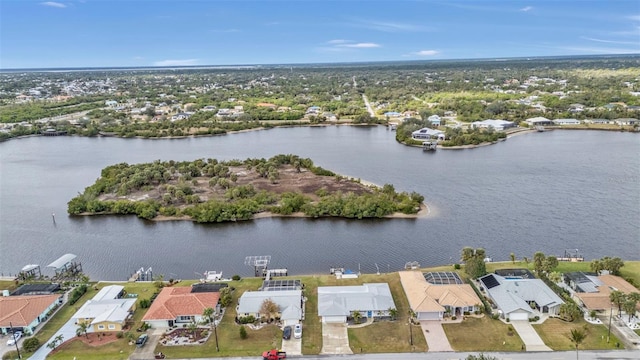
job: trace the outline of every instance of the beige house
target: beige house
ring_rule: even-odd
[[[402,286],[404,290],[411,308],[418,320],[442,320],[446,312],[456,317],[462,315],[466,312],[472,313],[479,309],[481,301],[469,284],[465,284],[456,276],[451,275],[452,273],[430,273],[424,274],[419,271],[399,271]],[[434,274],[438,275],[430,278],[442,278],[441,274],[447,274],[452,283],[428,282],[426,277]]]
[[[611,304],[610,296],[611,292],[615,290],[619,291],[625,294],[640,292],[632,285],[622,278],[618,276],[608,274],[597,276],[583,276],[579,277],[574,275],[572,281],[569,281],[569,285],[577,291],[574,294],[574,298],[589,311],[593,310],[598,311],[608,311],[616,306]],[[640,311],[640,304],[637,304],[637,310]]]
[[[136,308],[136,298],[121,298],[124,292],[124,286],[112,285],[103,288],[90,300],[85,303],[76,313],[74,317],[76,324],[85,323],[90,324],[90,330],[94,332],[111,331],[121,331],[125,326],[127,321],[133,314]]]

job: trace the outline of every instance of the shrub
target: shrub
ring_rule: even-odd
[[[456,320],[457,319],[457,315],[456,317],[455,315],[451,317],[452,320]]]
[[[40,347],[40,342],[38,338],[34,337],[30,337],[30,338],[25,339],[23,343],[23,350],[27,352],[33,352],[36,350]]]
[[[238,319],[239,323],[244,324],[254,323],[256,320],[256,318],[254,316],[250,315],[249,316],[243,317],[241,317]]]
[[[3,360],[9,360],[18,359],[18,354],[16,350],[12,350],[4,354],[2,357]]]
[[[141,308],[146,309],[144,308],[149,308],[151,304],[151,300],[149,299],[141,299],[139,303],[140,307]]]
[[[457,263],[455,264],[454,265],[454,269],[458,270],[461,269],[461,265]]]
[[[74,304],[79,300],[81,296],[85,294],[87,290],[87,285],[83,284],[75,288],[72,292],[68,301],[70,305]]]
[[[123,332],[118,332],[117,334],[116,332],[116,336],[118,339],[122,339],[124,336]]]
[[[241,326],[239,330],[239,332],[241,339],[246,339],[248,336],[246,329],[244,326]]]
[[[238,274],[232,276],[232,280],[237,281],[239,281],[241,279],[240,275],[236,275]]]

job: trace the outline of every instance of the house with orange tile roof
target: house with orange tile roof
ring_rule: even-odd
[[[576,301],[590,311],[593,310],[597,312],[607,312],[617,307],[611,303],[610,297],[611,291],[619,291],[625,294],[634,293],[640,293],[640,291],[620,276],[608,274],[598,276],[594,273],[576,272],[564,274],[564,281],[574,290],[573,296]],[[640,304],[637,304],[637,310],[640,311]]]
[[[407,297],[410,307],[415,314],[418,320],[442,320],[445,313],[458,316],[462,315],[466,312],[470,313],[479,310],[479,306],[481,301],[469,284],[464,284],[455,273],[430,273],[424,274],[420,271],[399,271],[401,283]],[[431,282],[427,281],[427,277],[434,280]]]
[[[179,324],[187,324],[193,322],[201,322],[203,319],[202,314],[206,308],[213,308],[217,314],[219,311],[219,300],[220,296],[219,292],[210,292],[194,291],[194,287],[165,287],[161,291],[141,321],[143,321],[155,328],[161,328],[172,327]]]
[[[51,311],[63,303],[62,295],[58,294],[53,294],[49,295],[10,296],[4,296],[0,297],[0,333],[5,334],[9,333],[12,325],[14,331],[21,330],[25,334],[32,334],[40,323],[47,319]]]

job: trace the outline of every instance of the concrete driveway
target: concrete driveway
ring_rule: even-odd
[[[529,321],[511,321],[511,324],[516,332],[517,332],[524,343],[526,347],[526,351],[553,351],[547,346],[546,346],[538,334],[535,330],[531,325]]]
[[[158,343],[160,338],[164,331],[163,329],[152,329],[147,332],[149,336],[146,343],[143,347],[136,347],[136,348],[129,358],[131,360],[143,360],[154,359],[154,350]]]
[[[347,327],[346,323],[322,323],[323,344],[321,354],[353,354],[353,353],[349,346]]]
[[[282,343],[281,350],[286,352],[288,356],[289,355],[302,355],[301,348],[302,339],[296,339],[292,336],[291,339],[287,340],[282,339]]]
[[[76,337],[76,333],[77,325],[75,324],[75,320],[73,317],[67,321],[52,337],[42,344],[42,346],[29,358],[32,360],[44,360],[50,352],[52,350],[46,346],[51,340],[61,334],[64,342],[65,341],[72,339]]]
[[[420,321],[420,327],[425,338],[427,343],[429,352],[449,352],[453,351],[453,350],[443,329],[442,325],[440,321],[435,320],[433,321]],[[415,332],[413,336],[416,336]],[[418,333],[417,336],[421,336]]]

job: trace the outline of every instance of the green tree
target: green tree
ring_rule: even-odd
[[[627,295],[625,301],[622,306],[623,306],[624,311],[628,314],[628,321],[631,322],[632,316],[634,316],[636,311],[636,307],[638,300],[630,295]]]
[[[545,258],[543,266],[545,273],[548,273],[555,270],[557,267],[559,263],[557,257],[553,256],[549,256]]]
[[[91,324],[85,321],[82,321],[77,324],[76,335],[79,336],[83,335],[84,334],[88,339],[88,332],[90,325]]]
[[[610,301],[618,307],[618,315],[622,311],[622,307],[626,299],[626,297],[624,293],[620,291],[616,290],[615,290],[610,293]]]
[[[540,252],[536,252],[534,255],[533,260],[534,265],[534,269],[539,275],[544,269],[544,265],[545,257],[544,253]]]
[[[27,352],[33,352],[39,348],[40,346],[40,340],[36,337],[31,337],[24,340],[22,346],[23,346],[23,350]]]
[[[600,272],[604,269],[603,264],[600,260],[593,260],[590,265],[590,269],[598,275],[600,275]]]
[[[470,247],[466,247],[462,249],[461,259],[465,264],[465,273],[473,278],[477,278],[482,276],[486,274],[486,265],[484,261],[486,254],[485,250],[481,248],[474,249]]]
[[[358,324],[360,323],[360,319],[362,318],[362,314],[357,310],[356,310],[351,313],[351,314],[355,323]]]
[[[510,255],[510,257],[513,265],[514,264],[515,264],[516,257],[514,253],[512,252]]]
[[[395,308],[390,308],[389,307],[388,312],[392,320],[396,320],[398,314],[398,310]]]
[[[246,329],[244,325],[242,325],[239,330],[240,338],[242,339],[246,339],[248,336]]]
[[[586,333],[582,330],[578,328],[574,328],[576,329],[572,329],[568,337],[571,342],[575,345],[576,353],[576,359],[578,359],[578,352],[579,346],[583,343],[586,338]]]

